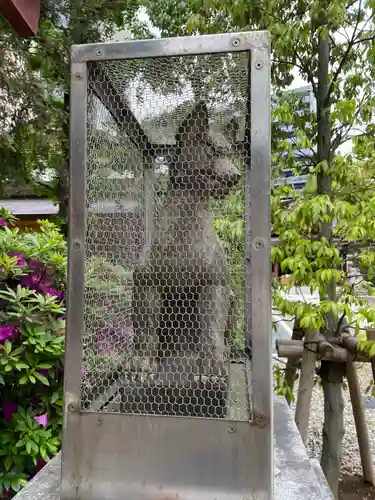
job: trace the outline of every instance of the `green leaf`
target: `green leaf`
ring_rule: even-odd
[[[3,347],[6,353],[9,354],[10,354],[10,353],[12,349],[12,343],[7,339],[6,339],[3,345]]]
[[[58,391],[56,391],[52,394],[51,399],[51,404],[55,404],[59,398],[60,396],[60,392]]]
[[[51,369],[53,366],[53,364],[51,363],[41,363],[37,365],[37,369]]]
[[[32,448],[31,441],[27,441],[26,444],[26,450],[29,456],[31,454]]]
[[[42,458],[46,461],[50,460],[49,459],[48,454],[47,456],[46,446],[43,444],[42,444],[39,449],[40,454]]]
[[[26,363],[22,362],[18,362],[15,364],[16,370],[17,368],[20,372],[23,369],[28,369],[29,367]]]
[[[50,383],[47,377],[42,374],[38,373],[39,372],[34,372],[36,378],[45,385],[48,386],[50,385]]]
[[[9,472],[13,464],[13,460],[11,456],[7,456],[4,460],[3,462],[5,470]]]

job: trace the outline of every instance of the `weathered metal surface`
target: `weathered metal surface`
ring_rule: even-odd
[[[274,404],[275,438],[274,459],[275,463],[274,472],[274,500],[333,500],[332,496],[323,473],[318,462],[314,461],[310,464],[305,447],[303,445],[291,412],[285,400],[281,398],[275,398]],[[16,496],[14,500],[61,500],[60,493],[60,454],[42,469],[40,473],[33,479],[29,485]],[[116,500],[128,500],[122,491],[120,495]]]
[[[160,494],[183,499],[269,499],[272,495],[272,411],[270,257],[270,80],[269,43],[268,34],[259,32],[72,47],[69,288],[67,329],[62,499],[115,499],[123,493],[131,500],[159,498]],[[228,219],[237,230],[223,247]],[[105,204],[106,217],[98,213]]]

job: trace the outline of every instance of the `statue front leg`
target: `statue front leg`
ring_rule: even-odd
[[[155,286],[150,286],[144,283],[139,274],[135,271],[134,277],[132,308],[132,314],[134,333],[134,356],[131,364],[136,368],[144,370],[154,370],[158,351],[158,330],[160,325],[160,321],[162,298],[160,290]]]

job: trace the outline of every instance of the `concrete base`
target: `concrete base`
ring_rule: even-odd
[[[284,398],[275,397],[274,404],[274,483],[274,500],[334,500],[318,462],[311,463],[308,457],[289,408]],[[46,465],[21,492],[14,496],[15,500],[60,500],[60,453]]]

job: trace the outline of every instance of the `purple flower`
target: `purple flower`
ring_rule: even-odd
[[[83,364],[82,367],[82,376],[83,378],[87,376],[86,375],[87,373],[85,364]]]
[[[56,289],[49,287],[45,286],[47,287],[43,287],[44,292],[47,294],[54,296],[59,300],[63,300],[64,296],[64,292],[56,290]]]
[[[7,227],[8,225],[7,221],[2,217],[0,217],[0,227]]]
[[[17,265],[20,266],[26,266],[26,260],[23,252],[13,251],[14,252],[10,252],[7,254],[11,257],[17,257]]]
[[[0,344],[2,344],[7,340],[15,340],[18,338],[19,334],[19,330],[17,326],[13,325],[7,325],[3,327],[0,327]]]
[[[29,261],[29,265],[32,269],[41,271],[43,267],[41,262],[38,260],[34,259],[30,259]]]
[[[60,366],[58,366],[55,371],[57,379],[58,378],[63,377],[64,373],[64,368]]]
[[[116,354],[117,350],[124,345],[128,344],[132,341],[133,337],[133,331],[132,326],[130,326],[123,321],[115,324],[110,324],[105,327],[96,334],[94,338],[94,341],[98,350],[103,354],[107,355]]]
[[[38,291],[40,286],[40,283],[42,278],[38,275],[32,274],[33,275],[28,275],[21,277],[20,282],[22,286],[31,290]]]
[[[44,414],[39,416],[35,416],[34,419],[36,422],[44,427],[47,427],[48,423],[48,414],[46,413]]]
[[[17,413],[17,406],[16,404],[5,400],[3,404],[3,411],[4,419],[9,421],[10,420],[12,419],[13,414]]]
[[[46,463],[44,459],[41,457],[39,456],[37,457],[36,472],[38,472],[43,468]]]

